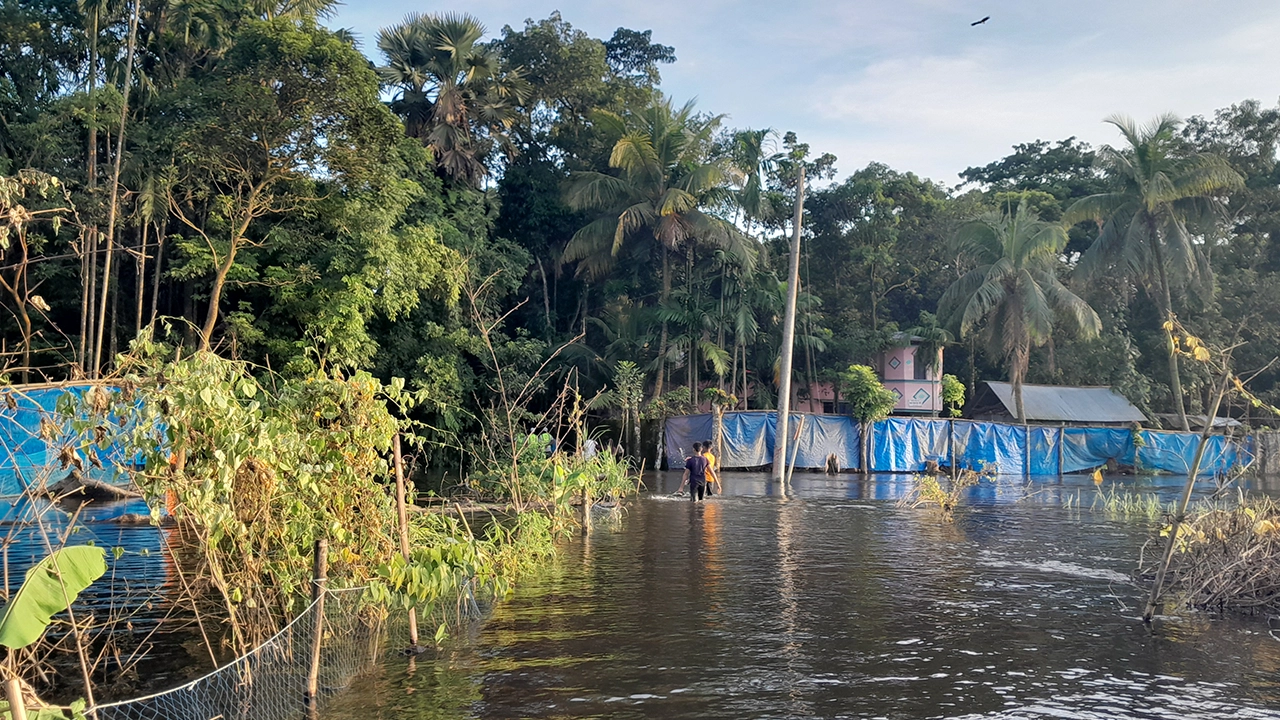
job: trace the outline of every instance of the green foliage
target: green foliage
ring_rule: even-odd
[[[24,649],[41,638],[54,615],[67,609],[80,593],[106,572],[105,549],[96,546],[82,545],[61,548],[43,559],[28,571],[22,584],[4,609],[0,619],[0,644],[12,650]]]
[[[686,414],[693,409],[693,403],[692,396],[687,387],[679,387],[665,393],[660,397],[652,399],[645,408],[644,415],[645,419],[658,420]]]
[[[716,409],[721,412],[726,409],[734,407],[738,404],[738,399],[735,395],[718,388],[708,387],[703,390],[703,399],[709,402]]]
[[[960,417],[966,398],[966,387],[956,376],[949,374],[944,374],[941,379],[941,394],[945,409],[950,417]]]
[[[29,720],[86,720],[85,710],[87,704],[81,699],[72,703],[70,707],[66,708],[49,707],[25,708],[26,716]],[[0,716],[7,718],[10,717],[8,700],[0,699]]]
[[[851,416],[864,423],[873,422],[888,417],[897,403],[897,396],[884,387],[873,369],[864,365],[852,365],[839,375],[841,396],[849,406]]]
[[[98,391],[87,394],[80,407],[64,407],[72,436],[62,441],[84,456],[116,439],[123,444],[126,456],[145,458],[145,470],[134,477],[157,517],[163,507],[192,537],[237,634],[272,632],[280,619],[275,613],[295,610],[309,598],[313,543],[320,538],[329,539],[332,573],[359,585],[393,549],[394,511],[381,483],[387,472],[386,454],[398,425],[387,409],[388,400],[397,398],[399,384],[387,388],[366,373],[314,375],[294,380],[274,378],[272,391],[252,377],[247,366],[203,351],[176,360],[171,349],[142,341],[135,354],[122,358],[121,393]]]

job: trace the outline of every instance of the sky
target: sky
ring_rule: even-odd
[[[505,24],[520,28],[526,18],[541,19],[557,10],[575,27],[605,40],[619,27],[653,31],[653,42],[674,46],[678,61],[662,67],[662,90],[679,102],[696,97],[698,109],[726,114],[728,127],[792,130],[817,153],[834,153],[840,177],[875,161],[952,186],[960,183],[958,172],[1002,158],[1018,143],[1075,136],[1094,145],[1118,142],[1118,135],[1103,119],[1118,112],[1144,122],[1166,111],[1182,116],[1203,115],[1249,98],[1273,107],[1280,98],[1280,6],[1276,0],[956,0],[634,0],[628,3],[581,0],[469,0],[465,3],[416,4],[397,0],[348,0],[329,25],[353,29],[376,62],[375,33],[412,12],[461,11],[477,16],[495,37]],[[986,16],[991,20],[975,27],[969,24]]]

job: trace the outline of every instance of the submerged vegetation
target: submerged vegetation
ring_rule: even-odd
[[[934,474],[919,475],[913,478],[911,490],[898,502],[899,507],[914,508],[930,508],[937,511],[946,520],[953,519],[955,512],[961,505],[968,490],[988,478],[983,474],[973,470],[962,469],[953,477],[944,477]]]
[[[1280,611],[1280,503],[1271,498],[1242,498],[1226,507],[1210,507],[1194,510],[1178,530],[1168,580],[1176,605],[1218,612],[1238,612],[1254,614],[1268,614]],[[1167,524],[1161,531],[1161,537],[1167,542],[1171,529]],[[1153,564],[1157,557],[1147,559]],[[1154,570],[1154,565],[1143,569]]]

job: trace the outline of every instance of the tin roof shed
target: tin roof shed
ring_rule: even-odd
[[[1023,384],[1023,402],[1028,422],[1103,425],[1124,425],[1146,422],[1146,417],[1132,403],[1109,387],[1078,387]],[[1012,385],[1004,382],[984,382],[966,408],[965,416],[978,420],[1012,421],[1016,416]]]

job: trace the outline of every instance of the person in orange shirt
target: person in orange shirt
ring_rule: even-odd
[[[712,489],[713,483],[716,488],[716,492],[722,492],[722,486],[719,477],[718,459],[711,451],[712,447],[710,442],[705,442],[701,444],[703,457],[708,461],[708,467],[706,472],[707,480],[706,494],[709,496],[713,494]]]

